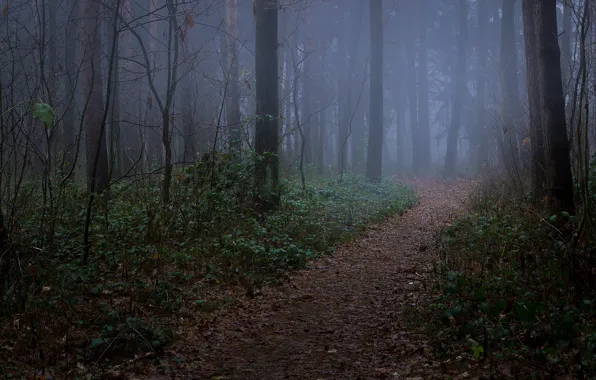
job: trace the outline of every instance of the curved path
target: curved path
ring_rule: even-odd
[[[263,295],[219,314],[215,321],[205,326],[188,327],[180,332],[183,336],[169,354],[184,357],[184,363],[155,376],[157,371],[147,368],[136,378],[233,379],[425,379],[438,369],[431,362],[431,355],[423,335],[410,331],[407,322],[413,317],[409,311],[430,291],[427,279],[432,269],[432,256],[425,248],[436,232],[462,212],[470,186],[468,182],[449,182],[433,180],[417,180],[410,183],[419,187],[421,198],[419,204],[400,217],[395,217],[369,229],[362,238],[339,249],[335,255],[319,260],[310,269],[296,272],[284,286],[265,289]]]

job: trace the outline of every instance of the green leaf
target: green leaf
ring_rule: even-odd
[[[33,117],[40,120],[45,126],[48,130],[52,127],[55,113],[51,106],[45,103],[35,103],[33,110]]]
[[[106,343],[106,341],[102,338],[95,338],[97,339],[93,339],[91,343],[91,348],[96,348]]]

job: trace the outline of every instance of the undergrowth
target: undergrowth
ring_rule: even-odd
[[[516,197],[493,183],[488,183],[476,192],[472,204],[473,212],[459,219],[441,232],[436,244],[441,258],[437,265],[439,295],[431,306],[435,323],[432,329],[438,352],[445,357],[458,356],[460,360],[481,361],[490,365],[494,374],[507,373],[516,378],[556,378],[561,375],[579,379],[596,379],[596,304],[594,247],[585,239],[577,239],[576,218],[567,214],[545,215],[533,208],[522,196]]]
[[[314,258],[333,252],[335,247],[352,238],[367,225],[396,213],[402,213],[417,201],[411,189],[387,179],[374,184],[355,174],[344,175],[342,182],[335,176],[309,176],[304,193],[298,178],[292,176],[281,180],[281,205],[276,211],[262,214],[259,202],[266,194],[254,187],[252,166],[234,163],[229,157],[219,156],[177,171],[172,189],[172,201],[166,208],[161,204],[158,180],[150,179],[118,183],[99,199],[92,223],[92,255],[87,263],[83,262],[83,223],[87,198],[84,189],[73,183],[60,190],[54,213],[41,213],[43,200],[33,183],[27,185],[32,189],[19,212],[18,223],[12,227],[10,256],[3,256],[0,267],[3,275],[0,299],[0,364],[5,368],[16,368],[17,374],[25,368],[39,372],[49,365],[81,375],[97,364],[112,363],[143,352],[159,357],[164,347],[174,339],[177,325],[197,314],[209,312],[233,302],[237,295],[257,296],[262,283],[283,281],[286,272],[310,265]],[[47,234],[49,222],[53,222],[51,240]]]

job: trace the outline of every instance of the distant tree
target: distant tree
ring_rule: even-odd
[[[472,137],[474,164],[477,171],[481,170],[482,166],[488,161],[488,135],[486,107],[487,57],[488,50],[486,37],[487,33],[488,18],[488,7],[487,0],[478,0],[478,30],[477,34],[478,42],[476,47],[478,66],[476,82],[477,116],[477,124],[473,131]]]
[[[517,50],[515,46],[515,0],[503,0],[500,53],[500,61],[501,91],[503,100],[502,111],[502,130],[503,134],[502,153],[505,166],[510,172],[519,170],[519,152],[516,135],[516,125],[519,121],[521,116],[519,110],[520,99],[517,73],[518,69]]]
[[[278,57],[277,53],[278,43],[277,33],[278,21],[278,0],[254,0],[254,13],[256,24],[256,55],[255,59],[256,83],[256,115],[255,144],[256,152],[263,157],[257,162],[256,175],[257,184],[261,186],[269,186],[274,193],[277,191],[279,179],[278,140],[278,119],[279,113],[278,90]],[[275,196],[269,200],[271,206],[277,206],[279,198]]]
[[[427,18],[428,0],[419,0],[419,40],[418,63],[418,127],[416,132],[418,141],[418,145],[416,154],[417,158],[415,162],[415,170],[419,169],[426,170],[430,167],[431,154],[430,149],[431,140],[430,135],[429,106],[428,60],[427,33]]]
[[[447,148],[444,171],[444,175],[448,177],[455,177],[458,146],[458,138],[460,126],[462,119],[462,112],[463,98],[467,92],[466,85],[466,49],[468,37],[467,23],[468,11],[468,7],[467,0],[459,0],[459,33],[457,45],[457,57],[455,81],[455,92],[452,104],[451,121],[449,127],[447,141]]]
[[[340,85],[340,92],[337,97],[341,100],[339,111],[340,112],[339,119],[337,148],[338,154],[338,172],[341,173],[347,167],[347,140],[351,134],[351,125],[354,114],[354,77],[356,69],[357,58],[359,43],[359,38],[362,27],[363,10],[364,2],[358,1],[356,4],[350,3],[348,21],[344,30],[350,33],[346,33],[349,37],[340,36],[341,51],[344,53],[343,59],[346,52],[348,56],[347,65],[343,81]]]
[[[417,85],[416,66],[416,53],[415,40],[410,36],[405,38],[406,73],[408,109],[409,119],[409,125],[412,137],[412,167],[415,172],[418,168],[420,146],[418,130],[418,114],[417,110],[418,106],[417,98],[418,89]],[[413,27],[413,21],[410,19],[409,27]]]
[[[366,176],[370,179],[381,179],[382,171],[383,122],[383,29],[382,0],[370,0],[371,59],[370,102],[369,139],[367,154],[367,165]]]

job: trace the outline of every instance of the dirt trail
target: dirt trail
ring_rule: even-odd
[[[461,212],[470,183],[418,180],[411,183],[420,187],[421,198],[418,205],[401,216],[390,219],[372,228],[359,240],[338,250],[335,255],[319,260],[309,269],[295,273],[287,285],[265,289],[263,295],[221,313],[212,324],[184,329],[182,341],[171,347],[175,354],[184,358],[185,363],[170,370],[160,378],[214,379],[379,379],[430,378],[431,369],[429,352],[424,336],[408,331],[408,310],[427,295],[429,283],[425,280],[432,268],[432,257],[425,248],[437,231]],[[146,372],[137,378],[146,378],[152,370],[145,368]]]

